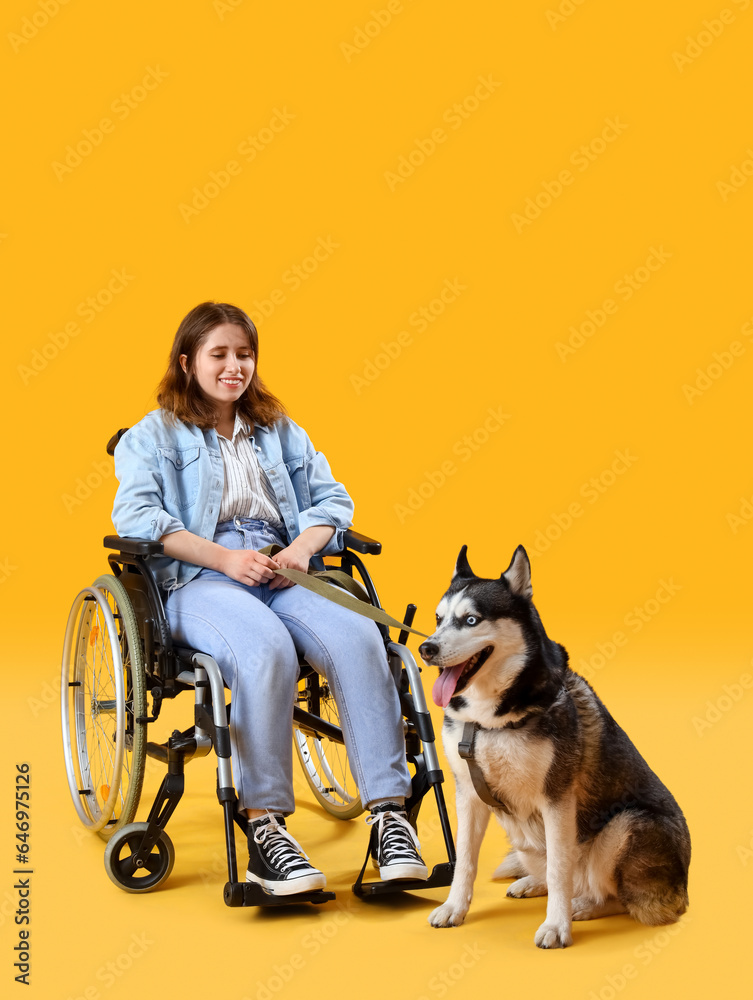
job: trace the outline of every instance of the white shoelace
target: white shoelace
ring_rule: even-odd
[[[278,823],[274,815],[268,812],[269,820],[265,823],[259,823],[254,832],[253,838],[256,844],[264,844],[271,862],[283,872],[287,871],[304,860],[309,862],[309,857],[298,843],[286,829]]]
[[[411,843],[415,846],[416,852],[420,852],[420,843],[414,830],[404,814],[390,810],[371,814],[366,819],[366,823],[370,826],[377,822],[377,831],[378,843],[382,846],[385,861],[406,857],[412,858]],[[384,826],[389,819],[389,825],[385,833]]]

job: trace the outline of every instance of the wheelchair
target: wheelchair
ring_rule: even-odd
[[[224,814],[227,879],[222,895],[228,906],[269,906],[324,902],[336,897],[325,889],[276,897],[256,883],[239,881],[235,845],[235,825],[246,835],[248,821],[238,808],[233,782],[229,725],[232,706],[225,701],[225,688],[217,662],[208,654],[172,642],[162,596],[149,561],[163,551],[160,541],[107,535],[104,539],[110,570],[76,595],[69,614],[63,649],[61,704],[64,755],[69,788],[75,809],[82,824],[107,842],[104,859],[107,875],[120,889],[134,894],[154,890],[168,879],[174,864],[175,850],[165,828],[184,791],[184,765],[213,751],[217,756],[216,793]],[[431,717],[427,708],[418,665],[405,644],[409,633],[401,631],[397,642],[391,640],[388,627],[377,622],[399,691],[408,764],[415,768],[405,810],[414,829],[424,797],[433,790],[448,860],[436,864],[427,880],[363,881],[369,853],[351,890],[359,897],[451,885],[456,853],[446,809]],[[293,737],[296,756],[316,800],[330,814],[344,821],[364,812],[349,766],[337,706],[327,681],[300,658],[297,700],[293,710]],[[316,570],[344,572],[374,607],[381,607],[374,584],[359,555],[378,555],[382,544],[351,529],[346,531],[338,565],[326,564],[319,555],[311,560]],[[148,741],[148,727],[159,718],[163,702],[185,691],[193,692],[194,724],[183,731],[175,730],[163,744]],[[142,790],[147,755],[168,768],[145,822],[134,822]],[[126,427],[111,437],[106,450],[111,456]],[[403,623],[410,628],[416,608],[409,604]]]

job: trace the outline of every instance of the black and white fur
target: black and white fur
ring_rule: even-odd
[[[448,900],[432,912],[428,920],[435,928],[461,925],[471,902],[480,848],[492,809],[476,795],[466,762],[456,751],[465,721],[475,721],[483,727],[476,737],[476,758],[491,792],[511,811],[494,810],[513,847],[492,877],[516,879],[506,894],[515,898],[548,895],[546,918],[534,937],[540,948],[564,948],[572,943],[571,922],[625,912],[647,925],[674,923],[688,906],[687,879],[690,856],[690,834],[678,804],[598,698],[589,684],[569,668],[566,648],[548,638],[532,600],[530,562],[523,546],[518,546],[507,570],[497,579],[481,579],[471,571],[463,545],[450,586],[437,607],[437,630],[418,649],[426,663],[444,670],[467,661],[445,713],[442,741],[456,781],[458,826],[456,867]]]

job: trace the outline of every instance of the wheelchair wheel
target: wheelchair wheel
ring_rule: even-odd
[[[293,735],[294,745],[306,779],[317,801],[332,815],[344,820],[352,819],[360,815],[364,810],[356,783],[351,774],[345,746],[327,739],[308,735],[295,727]],[[335,725],[340,726],[339,715],[334,697],[326,681],[317,674],[299,681],[298,701],[305,703],[306,710]],[[317,695],[313,685],[318,686],[318,706],[316,705]]]
[[[107,839],[120,829],[133,821],[139,803],[143,782],[146,758],[146,744],[147,730],[146,723],[136,723],[136,718],[147,716],[146,682],[141,644],[135,612],[125,587],[115,576],[106,574],[99,577],[93,585],[105,595],[117,628],[123,674],[126,716],[125,721],[125,745],[119,792],[112,815],[108,823],[100,832],[100,836]]]
[[[61,691],[61,703],[64,751],[69,787],[77,813],[86,827],[108,839],[116,828],[125,822],[125,813],[135,811],[142,779],[145,750],[143,725],[133,725],[134,715],[145,714],[145,691],[138,636],[134,637],[135,625],[112,593],[95,586],[84,588],[75,598],[69,616],[64,645]],[[134,731],[140,731],[138,741]]]
[[[141,863],[135,861],[134,856],[138,850],[149,824],[145,822],[137,822],[123,827],[112,835],[105,850],[104,863],[108,876],[119,888],[132,893],[141,893],[151,891],[164,882],[170,874],[174,865],[175,853],[172,842],[165,831],[161,831],[159,838],[148,857]]]

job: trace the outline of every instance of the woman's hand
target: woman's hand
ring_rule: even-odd
[[[310,558],[324,547],[334,534],[335,528],[330,525],[312,525],[301,532],[288,546],[277,553],[274,558],[280,568],[288,568],[298,570],[304,573],[308,571]],[[277,574],[270,585],[270,590],[293,586],[293,581]]]
[[[335,528],[328,525],[315,525],[307,528],[273,558],[254,550],[233,550],[185,530],[168,533],[160,537],[165,555],[218,571],[239,582],[252,586],[268,583],[271,589],[291,586],[293,582],[273,572],[278,568],[291,568],[307,573],[310,557],[322,549],[333,535]]]
[[[304,573],[308,571],[311,553],[307,545],[299,541],[300,535],[288,546],[275,554],[274,559],[279,568],[288,568],[298,570]],[[293,581],[281,575],[276,575],[269,585],[270,590],[280,589],[294,585]]]
[[[230,578],[247,585],[255,586],[279,579],[273,572],[280,564],[270,557],[255,550],[232,550],[223,548],[221,559],[220,571]]]

